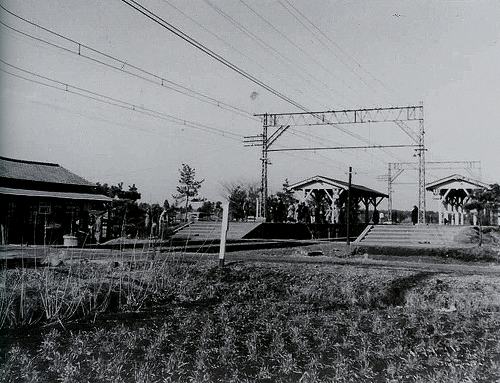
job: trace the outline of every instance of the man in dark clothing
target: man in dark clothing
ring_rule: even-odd
[[[415,205],[411,213],[411,217],[413,225],[417,224],[418,222],[418,207],[416,206]]]
[[[374,225],[378,225],[379,223],[380,215],[379,211],[375,208],[373,212],[373,216],[372,217],[373,223]]]

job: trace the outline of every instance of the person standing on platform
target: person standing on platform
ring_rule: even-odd
[[[411,213],[411,217],[413,225],[417,224],[418,222],[418,207],[416,206],[415,205]]]
[[[380,215],[379,211],[375,208],[374,209],[372,218],[373,222],[374,225],[378,225],[380,220]]]

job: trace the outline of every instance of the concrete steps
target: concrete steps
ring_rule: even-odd
[[[357,238],[354,244],[360,246],[400,246],[400,247],[421,245],[440,246],[451,246],[459,244],[458,239],[462,231],[467,230],[467,226],[422,225],[421,225],[371,225]]]
[[[221,231],[221,222],[211,221],[196,221],[175,233],[173,239],[204,240],[216,240],[220,239]],[[229,226],[227,234],[227,239],[231,240],[238,239],[243,239],[247,234],[260,225],[260,222],[229,222]]]

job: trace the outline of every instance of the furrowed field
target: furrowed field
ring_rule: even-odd
[[[358,382],[362,381],[417,382],[491,382],[500,380],[500,281],[497,273],[425,271],[419,269],[307,262],[232,262],[221,272],[210,258],[195,262],[176,257],[167,261],[75,263],[53,268],[3,270],[0,309],[1,318],[0,381],[7,382],[255,382]]]

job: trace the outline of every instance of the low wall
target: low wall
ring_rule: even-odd
[[[347,230],[346,225],[334,224],[316,224],[294,223],[263,223],[257,227],[246,235],[243,239],[326,239],[345,238]],[[350,226],[350,237],[357,237],[363,231],[366,226],[365,224],[354,224]]]

